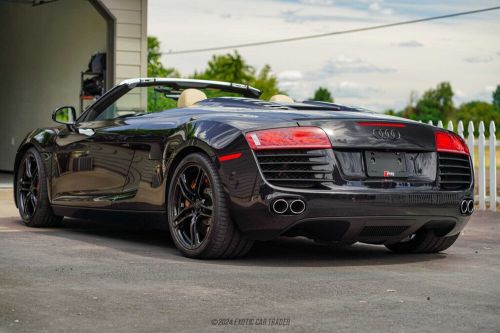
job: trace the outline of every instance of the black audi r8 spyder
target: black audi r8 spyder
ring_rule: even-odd
[[[266,101],[259,99],[260,91],[247,85],[213,81],[153,78],[126,80],[109,91],[77,117],[74,107],[62,107],[54,111],[53,118],[60,126],[33,130],[20,145],[15,162],[15,202],[26,225],[36,227],[59,224],[63,217],[92,218],[138,213],[144,218],[159,217],[168,224],[175,245],[186,256],[196,258],[231,258],[245,256],[255,240],[267,240],[280,236],[303,236],[325,243],[351,244],[357,242],[380,244],[397,253],[442,252],[454,243],[473,212],[473,168],[467,145],[460,137],[451,132],[421,123],[336,104],[314,101],[294,102],[289,96],[277,95]]]

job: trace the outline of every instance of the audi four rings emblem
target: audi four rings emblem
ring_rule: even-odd
[[[373,130],[373,134],[377,139],[390,140],[398,140],[401,136],[400,132],[398,130],[392,129],[385,129],[379,128]]]

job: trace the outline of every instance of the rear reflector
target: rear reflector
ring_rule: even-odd
[[[217,158],[221,162],[223,162],[240,158],[242,154],[243,153],[235,153],[233,154],[223,155]]]
[[[356,124],[359,126],[364,126],[383,127],[396,127],[401,128],[407,126],[404,124],[398,123],[380,122],[357,122]]]
[[[440,131],[436,131],[435,134],[436,150],[439,152],[460,153],[461,154],[470,155],[469,150],[467,145],[460,136],[448,132]]]
[[[249,132],[245,135],[247,141],[253,150],[280,149],[313,149],[330,148],[332,147],[329,139],[326,133],[321,128],[315,127],[292,127],[290,128],[281,128],[264,130]]]

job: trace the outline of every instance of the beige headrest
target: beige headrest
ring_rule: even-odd
[[[276,95],[275,95],[270,98],[270,101],[275,102],[293,103],[294,103],[293,99],[286,95],[280,94]]]
[[[180,94],[177,104],[178,107],[187,107],[192,105],[202,100],[207,99],[207,96],[201,91],[197,89],[194,89],[190,88],[185,90]]]

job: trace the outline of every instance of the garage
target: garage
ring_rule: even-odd
[[[3,153],[0,162],[0,171],[13,171],[13,163],[16,150],[25,136],[31,129],[53,125],[51,114],[54,109],[62,105],[72,105],[80,112],[114,84],[128,78],[146,76],[147,42],[146,22],[147,18],[147,0],[106,1],[92,0],[14,0],[12,1],[0,1],[0,19],[3,29],[0,30],[0,41],[2,48],[0,55],[0,71],[2,78],[0,82],[0,130],[1,134],[0,149]],[[140,104],[145,103],[145,96],[137,96],[133,103]],[[93,65],[98,63],[103,66],[89,66],[92,56],[97,54]]]

